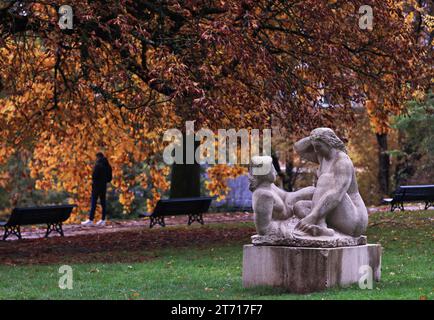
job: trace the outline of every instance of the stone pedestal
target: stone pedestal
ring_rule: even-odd
[[[317,248],[274,246],[263,246],[245,245],[243,251],[243,287],[267,286],[280,287],[292,293],[306,293],[319,291],[336,286],[346,286],[357,283],[366,270],[358,271],[361,266],[368,265],[372,268],[374,281],[379,281],[381,273],[381,246],[377,244],[367,244],[367,245],[332,248]]]

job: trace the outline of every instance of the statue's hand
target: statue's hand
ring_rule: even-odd
[[[296,230],[299,230],[308,233],[312,228],[316,221],[315,222],[311,215],[308,215],[299,221],[295,227]]]
[[[320,226],[316,224],[316,220],[315,217],[311,214],[306,217],[300,220],[296,226],[295,225],[295,230],[299,230],[313,236],[333,236],[334,234],[334,230],[329,228],[323,227]]]

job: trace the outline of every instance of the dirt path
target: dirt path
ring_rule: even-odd
[[[190,227],[164,228],[151,229],[147,228],[126,229],[109,233],[92,233],[63,237],[55,237],[36,239],[25,239],[20,241],[0,242],[0,265],[19,265],[52,264],[136,262],[147,261],[158,256],[159,249],[170,249],[184,247],[209,248],[215,245],[219,246],[226,243],[249,243],[251,235],[256,231],[249,223],[244,226],[234,225],[223,228],[213,226],[209,224],[204,226],[198,225]]]
[[[108,221],[106,227],[86,227],[76,224],[69,224],[63,226],[65,237],[95,234],[93,235],[125,231],[149,229],[149,219],[138,219],[136,220],[124,220]],[[223,223],[240,222],[253,221],[253,214],[247,212],[245,213],[238,212],[234,213],[215,213],[205,214],[203,216],[205,225],[211,223]],[[31,239],[44,238],[46,230],[44,226],[21,226],[22,239]],[[167,226],[182,225],[187,225],[188,217],[186,216],[176,216],[172,217],[166,217],[165,222]],[[18,239],[14,236],[10,236],[6,241],[15,241]],[[153,228],[157,229],[161,227],[158,225]],[[196,221],[193,225],[198,224]],[[54,236],[53,232],[50,237]]]

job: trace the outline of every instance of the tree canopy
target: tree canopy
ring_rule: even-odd
[[[165,179],[169,171],[161,164],[162,134],[168,128],[183,128],[185,120],[196,120],[196,128],[263,128],[271,126],[271,119],[294,133],[301,133],[319,125],[334,127],[339,121],[351,122],[354,105],[375,99],[383,102],[372,110],[380,120],[384,114],[399,113],[414,90],[423,89],[429,84],[430,44],[422,43],[414,31],[413,18],[410,22],[408,5],[415,1],[261,0],[186,0],[119,0],[93,1],[72,0],[67,3],[74,9],[73,30],[61,30],[58,25],[60,1],[2,1],[0,8],[0,126],[2,134],[0,141],[0,162],[5,163],[13,153],[23,147],[33,151],[30,167],[38,188],[67,190],[84,206],[89,190],[90,161],[97,150],[104,149],[114,165],[114,185],[121,193],[121,202],[128,208],[134,196],[132,189],[135,185],[151,186],[154,200],[149,202],[149,207],[169,185]],[[372,31],[360,30],[358,7],[371,4],[374,11],[374,26]],[[211,170],[224,170],[226,176],[239,172],[218,167]],[[217,189],[225,187],[214,182],[208,185]],[[222,178],[220,173],[214,171],[210,176]],[[323,104],[325,98],[329,103],[326,109]],[[146,164],[138,169],[135,163]]]

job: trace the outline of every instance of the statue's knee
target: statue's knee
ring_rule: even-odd
[[[312,193],[312,195],[315,191],[317,189],[313,186],[308,186],[310,187],[306,187],[306,188],[308,192],[308,193]]]
[[[294,204],[294,208],[298,210],[307,210],[309,209],[311,205],[311,201],[303,200],[301,200],[299,201]]]
[[[299,202],[295,203],[294,208],[294,210],[298,212],[298,211],[302,210],[303,207],[301,203],[300,204],[300,200]]]
[[[294,209],[294,213],[297,217],[302,218],[306,216],[308,212],[309,209],[307,203],[304,201],[300,201],[296,203],[295,202]]]

